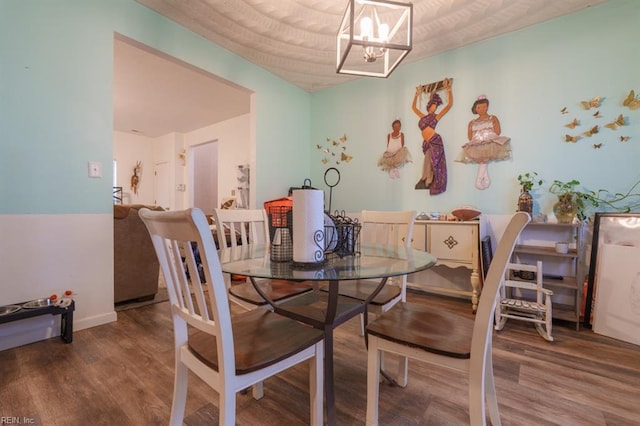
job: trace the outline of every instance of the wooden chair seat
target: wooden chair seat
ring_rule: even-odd
[[[515,309],[527,311],[537,312],[544,313],[546,310],[546,306],[538,304],[538,303],[530,301],[518,299],[504,299],[499,302],[505,307]]]
[[[408,303],[402,303],[397,305],[392,309],[382,314],[366,328],[368,333],[394,342],[437,354],[455,358],[468,359],[471,353],[471,341],[474,324],[473,320],[442,309]]]
[[[313,290],[312,285],[308,283],[287,281],[283,280],[261,280],[258,284],[261,289],[272,301],[277,303],[281,301]],[[229,291],[230,295],[238,299],[253,305],[260,306],[268,304],[249,281],[245,283],[231,284]]]
[[[235,362],[236,374],[240,375],[249,373],[270,366],[291,356],[322,340],[323,332],[306,325],[296,322],[267,310],[257,309],[232,316],[232,325],[234,337]],[[189,336],[189,350],[202,362],[218,372],[218,360],[216,338],[210,334],[201,331],[197,331]]]
[[[340,287],[339,292],[340,295],[353,298],[359,300],[366,300],[366,298],[374,292],[378,285],[378,283],[362,280],[352,281]],[[391,285],[385,285],[382,289],[371,302],[371,304],[380,306],[385,305],[395,299],[400,297],[402,293],[402,289],[400,287]]]

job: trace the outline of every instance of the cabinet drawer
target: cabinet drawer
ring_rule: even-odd
[[[476,243],[477,245],[476,227],[470,226],[450,225],[442,224],[430,226],[427,232],[428,246],[428,251],[441,260],[453,260],[463,262],[472,262]]]

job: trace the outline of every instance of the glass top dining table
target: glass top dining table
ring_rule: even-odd
[[[269,245],[249,245],[219,250],[222,272],[256,278],[315,281],[371,279],[399,276],[416,272],[429,268],[434,265],[437,260],[433,255],[423,251],[411,249],[407,249],[403,246],[372,244],[362,244],[358,254],[340,257],[329,253],[324,262],[314,265],[296,266],[295,262],[275,262],[270,260]]]
[[[364,314],[365,327],[367,319],[367,305],[382,289],[390,277],[405,275],[427,269],[435,265],[437,261],[436,257],[426,252],[399,246],[362,243],[358,254],[340,257],[332,254],[328,255],[323,263],[311,266],[307,265],[302,267],[291,262],[271,262],[268,245],[249,245],[219,250],[222,272],[248,277],[258,292],[272,307],[275,312],[325,331],[324,381],[326,414],[327,425],[337,424],[334,387],[333,354],[333,332],[334,328],[359,314]],[[328,286],[316,287],[313,292],[276,304],[265,295],[257,284],[256,279],[276,279],[294,281],[328,282]],[[363,301],[339,295],[339,287],[348,285],[352,281],[361,279],[378,280],[380,285]]]

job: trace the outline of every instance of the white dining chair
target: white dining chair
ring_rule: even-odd
[[[256,244],[270,244],[268,218],[264,209],[214,209],[214,216],[218,246],[222,249],[229,247],[233,248],[239,245]],[[313,286],[309,283],[270,279],[260,279],[256,283],[270,300],[277,304],[309,292],[313,290]],[[247,309],[268,306],[267,302],[256,290],[252,283],[248,282],[238,283],[231,283],[230,276],[225,273],[225,279],[231,300]]]
[[[366,425],[378,425],[378,408],[381,360],[381,353],[386,352],[464,373],[468,376],[468,388],[470,425],[486,425],[485,398],[489,409],[490,420],[494,426],[500,424],[500,419],[493,373],[492,350],[493,317],[498,289],[520,232],[530,220],[528,213],[518,212],[511,219],[499,243],[494,257],[490,265],[474,320],[462,314],[426,305],[402,303],[380,316],[368,326],[367,406]],[[406,384],[406,375],[397,379],[400,384]]]
[[[186,403],[189,369],[219,394],[219,425],[234,425],[236,416],[236,393],[248,388],[297,364],[309,360],[310,425],[323,425],[323,332],[265,309],[255,309],[232,315],[215,244],[205,216],[199,209],[170,212],[158,212],[142,209],[139,214],[148,229],[167,284],[173,321],[175,352],[175,378],[170,425],[182,425]],[[201,283],[191,243],[197,243],[206,281]],[[191,272],[189,280],[186,272]]]
[[[411,246],[416,215],[416,211],[373,211],[363,210],[361,213],[360,222],[362,226],[360,233],[360,243],[398,245],[410,250]],[[377,315],[390,309],[397,303],[406,301],[406,292],[407,276],[403,276],[390,278],[387,283],[371,302],[368,309],[372,313]],[[359,300],[364,301],[373,293],[381,280],[357,280],[340,287],[339,294]],[[364,335],[364,324],[363,317],[361,314],[361,334]]]

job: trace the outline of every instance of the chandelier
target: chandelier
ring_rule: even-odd
[[[387,77],[399,64],[412,49],[412,26],[413,4],[388,0],[349,0],[337,37],[337,73],[365,76],[380,77]]]

